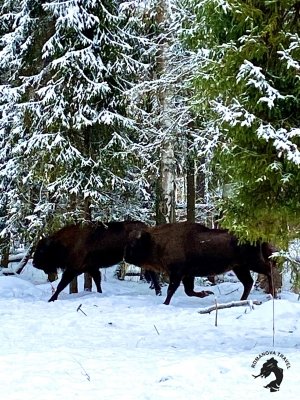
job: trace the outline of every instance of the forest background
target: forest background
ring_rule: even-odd
[[[32,249],[41,234],[48,234],[71,222],[137,219],[153,224],[185,219],[228,228],[243,240],[267,240],[282,249],[282,256],[291,258],[287,249],[299,237],[300,185],[299,163],[300,109],[300,1],[290,0],[241,1],[235,0],[168,0],[121,1],[73,0],[64,1],[18,0],[0,0],[0,225],[1,264],[7,266],[10,248],[21,244]],[[299,270],[299,264],[294,259],[295,271]]]

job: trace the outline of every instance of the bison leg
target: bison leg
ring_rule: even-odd
[[[196,292],[194,290],[194,277],[190,276],[185,276],[182,280],[184,287],[185,293],[189,296],[199,297],[202,298],[214,293],[210,291],[206,291]]]
[[[161,296],[162,292],[161,293],[161,288],[159,283],[157,274],[153,271],[147,270],[147,274],[148,273],[154,287],[156,295]]]
[[[71,269],[66,269],[63,273],[62,277],[59,283],[55,292],[52,296],[48,301],[49,302],[51,302],[57,300],[59,293],[69,284],[70,284],[73,279],[77,276],[78,276],[78,272]]]
[[[99,269],[97,268],[89,270],[89,272],[93,279],[96,286],[97,290],[98,293],[102,293],[101,282],[101,273]]]
[[[169,305],[170,302],[172,297],[178,288],[180,284],[181,280],[181,276],[176,275],[171,273],[170,276],[170,282],[167,291],[167,296],[164,302],[165,305]]]
[[[242,267],[237,267],[233,269],[233,270],[237,277],[243,285],[244,287],[244,291],[242,295],[241,300],[245,300],[247,299],[253,285],[253,280],[251,276],[250,270],[245,267],[241,266]]]

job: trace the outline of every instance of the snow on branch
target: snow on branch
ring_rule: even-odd
[[[220,102],[221,101],[216,101],[212,102],[212,106],[213,106],[215,111],[221,116],[222,122],[226,122],[233,126],[237,125],[250,127],[256,119],[255,115],[247,111],[241,103],[237,99],[233,99],[233,103],[231,105],[227,106]]]
[[[232,6],[230,3],[230,2],[223,0],[216,0],[214,1],[215,5],[215,9],[218,7],[220,7],[223,11],[225,14],[230,11],[232,10]],[[207,4],[205,3],[211,3],[211,1],[209,0],[202,0],[204,1],[200,1],[198,5],[196,5],[196,9],[202,7],[203,7]]]
[[[243,300],[239,301],[234,301],[227,303],[219,303],[221,304],[216,303],[215,305],[205,308],[199,310],[198,313],[201,314],[211,313],[213,311],[217,311],[215,310],[222,309],[235,307],[244,306],[248,306],[252,309],[254,309],[253,305],[260,305],[263,303],[262,302],[255,300]]]
[[[262,68],[255,66],[249,61],[245,60],[241,66],[237,75],[237,83],[244,79],[246,80],[246,85],[253,86],[259,90],[259,92],[265,95],[261,97],[258,102],[263,102],[267,103],[267,104],[270,109],[274,107],[274,101],[277,99],[284,99],[284,96],[281,95],[278,90],[271,86],[268,82],[264,74],[261,72]]]
[[[277,130],[270,124],[265,124],[261,123],[261,124],[257,130],[257,134],[259,138],[263,138],[267,141],[272,139],[274,142],[274,146],[278,152],[279,157],[285,154],[288,160],[292,162],[297,165],[300,165],[300,152],[296,144],[292,142],[292,138],[300,137],[300,128],[295,128],[288,131],[287,129],[281,128]]]
[[[300,64],[297,55],[297,51],[299,51],[300,45],[300,38],[298,34],[288,34],[288,33],[285,35],[289,36],[290,42],[289,48],[283,50],[278,52],[279,55],[281,60],[285,61],[287,66],[287,69],[294,69],[297,74],[300,70]],[[295,56],[291,55],[295,52]],[[299,78],[299,74],[295,75]]]

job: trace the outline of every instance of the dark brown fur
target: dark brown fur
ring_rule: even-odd
[[[61,280],[58,285],[56,291],[49,301],[55,301],[59,294],[74,278],[82,273],[87,272],[91,275],[96,285],[98,292],[102,293],[101,284],[101,275],[98,268],[109,267],[118,263],[123,259],[124,249],[126,243],[130,232],[137,229],[142,230],[147,227],[144,223],[137,221],[127,221],[123,222],[110,222],[106,224],[101,223],[77,224],[64,227],[49,237],[40,240],[34,253],[33,262],[34,267],[42,270],[47,274],[52,273],[56,273],[58,268],[64,270]]]
[[[169,304],[173,295],[182,281],[187,295],[192,296],[203,297],[212,292],[194,292],[194,277],[201,277],[221,274],[232,269],[245,288],[241,300],[247,299],[253,284],[253,280],[250,273],[251,270],[268,276],[271,290],[273,291],[271,281],[271,264],[268,259],[269,244],[258,243],[254,245],[246,244],[239,244],[237,238],[230,234],[227,230],[207,228],[200,224],[186,222],[182,223],[167,224],[131,233],[125,252],[125,260],[138,266],[157,271],[164,271],[168,273],[170,280],[166,299],[164,304]]]

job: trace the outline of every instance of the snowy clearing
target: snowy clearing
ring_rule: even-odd
[[[198,311],[215,303],[214,295],[203,299],[187,297],[180,286],[169,306],[162,305],[167,287],[163,287],[163,297],[157,297],[144,281],[119,281],[113,277],[114,268],[103,270],[103,294],[83,292],[71,295],[65,290],[54,304],[46,302],[51,295],[51,285],[45,282],[45,275],[28,265],[21,276],[0,276],[0,306],[1,326],[0,330],[1,348],[0,352],[1,368],[0,382],[2,399],[8,400],[43,399],[71,399],[94,400],[98,399],[167,400],[203,399],[254,400],[260,397],[276,399],[298,399],[300,386],[298,372],[300,368],[300,303],[296,294],[283,292],[278,300],[270,301],[265,293],[253,289],[249,298],[263,301],[262,305],[256,306],[252,312],[248,306],[219,310],[217,328],[215,324],[215,312],[201,315]],[[254,379],[253,375],[258,375],[264,362],[274,355],[283,371],[283,379],[278,392],[273,393],[265,386],[275,378],[273,373],[268,377]],[[242,290],[240,283],[225,282],[209,289],[214,291],[218,302],[223,303],[239,300]],[[275,311],[275,346],[272,345],[273,335],[273,303]],[[78,288],[82,288],[81,276]]]

